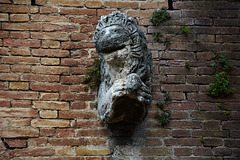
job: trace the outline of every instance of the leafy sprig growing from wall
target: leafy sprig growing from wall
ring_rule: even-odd
[[[95,60],[94,58],[94,63],[93,67],[92,67],[85,72],[85,76],[83,80],[82,81],[83,83],[88,85],[90,87],[97,87],[99,86],[101,82],[100,71],[100,67],[101,63],[100,59],[96,58]]]
[[[234,93],[234,88],[230,88],[229,86],[230,82],[229,74],[228,73],[233,66],[232,61],[225,55],[227,54],[221,54],[223,55],[219,55],[219,56],[215,62],[210,65],[215,69],[216,76],[215,74],[215,80],[214,82],[209,84],[209,87],[207,87],[208,91],[207,94],[214,97],[220,97],[222,98]],[[215,57],[217,57],[216,55]]]
[[[154,11],[151,17],[150,16],[150,20],[153,24],[154,25],[156,26],[161,25],[159,24],[171,18],[171,15],[166,11],[167,9],[167,7],[163,7],[159,10],[154,10]]]

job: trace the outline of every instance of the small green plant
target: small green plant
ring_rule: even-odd
[[[156,115],[157,120],[163,127],[167,124],[169,123],[170,119],[170,113],[165,111],[165,112],[160,113],[162,114],[158,113],[157,112],[157,117]]]
[[[196,39],[194,42],[195,44],[199,44],[200,42],[200,41]]]
[[[200,143],[205,143],[205,140],[202,136],[200,140],[202,142]]]
[[[156,26],[161,25],[159,24],[171,18],[171,15],[167,12],[167,8],[165,7],[163,7],[159,10],[155,10],[150,18],[150,20],[153,24],[154,25]]]
[[[229,111],[225,111],[225,113],[228,119],[232,118],[231,117],[231,112]]]
[[[186,28],[188,27],[184,26],[186,25],[182,26],[182,30],[184,34],[189,35],[190,34],[190,30]]]
[[[82,81],[83,83],[88,85],[90,87],[97,87],[99,86],[101,81],[100,72],[100,66],[101,62],[100,59],[96,59],[98,58],[94,59],[94,66],[89,69],[86,71],[84,79]]]
[[[95,108],[98,109],[98,102],[95,102],[94,105]]]
[[[162,39],[162,33],[158,32],[154,32],[153,34],[154,38],[154,40],[158,42],[162,42],[161,37]]]
[[[185,63],[185,67],[186,69],[190,69],[190,65],[189,62],[186,61]]]
[[[227,72],[233,67],[232,61],[226,57],[226,54],[221,54],[223,55],[219,55],[218,60],[211,64],[212,68],[214,68],[216,73],[214,82],[209,84],[209,87],[207,87],[208,91],[207,94],[214,97],[220,97],[222,98],[234,93],[234,88],[229,88],[230,80],[229,76]],[[217,58],[216,54],[215,56],[214,54],[214,58]]]
[[[165,103],[161,101],[156,103],[157,107],[161,110],[163,110],[164,104]]]
[[[219,110],[222,110],[222,104],[217,104]]]

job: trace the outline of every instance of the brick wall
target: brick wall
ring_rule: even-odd
[[[157,27],[152,25],[149,20],[154,9],[169,5],[164,0],[158,1],[131,1],[67,0],[0,0],[0,138],[0,159],[31,160],[103,160],[114,159],[183,160],[198,160],[202,159],[215,160],[225,159],[230,160],[240,159],[240,71],[239,67],[240,53],[240,3],[236,1],[176,1],[172,4],[175,10],[169,11],[173,18]],[[82,84],[85,70],[93,64],[93,58],[97,57],[92,40],[97,21],[102,16],[110,13],[115,10],[119,10],[136,19],[140,27],[144,31],[153,55],[154,73],[153,102],[146,120],[136,128],[132,137],[125,133],[117,133],[111,132],[100,123],[97,112],[93,104],[97,101],[96,97],[97,91]],[[206,95],[206,88],[214,79],[214,70],[211,66],[214,54],[218,54],[228,52],[230,59],[234,60],[234,69],[230,72],[232,85],[236,90],[234,94],[226,98],[213,98]],[[159,110],[155,102],[163,100],[166,94],[172,99],[164,105],[172,114],[170,123],[163,127],[156,121],[156,112]],[[153,32],[161,32],[163,36],[160,44],[153,39]],[[190,31],[190,35],[185,35],[181,29],[184,24]],[[185,62],[189,62],[190,68],[185,68]],[[222,105],[222,110],[218,110],[218,104]]]

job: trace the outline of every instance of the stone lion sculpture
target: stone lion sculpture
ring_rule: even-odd
[[[132,17],[128,17],[123,13],[116,11],[106,16],[102,16],[98,23],[93,39],[95,44],[96,50],[99,55],[101,62],[101,83],[98,92],[98,110],[100,117],[100,119],[108,125],[120,123],[125,124],[127,123],[132,124],[136,124],[142,122],[145,118],[147,114],[147,111],[152,99],[151,93],[152,85],[152,57],[151,53],[147,47],[147,43],[144,34],[137,25]]]

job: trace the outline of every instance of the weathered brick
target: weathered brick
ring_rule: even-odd
[[[56,146],[80,146],[87,145],[87,140],[83,138],[79,138],[81,137],[77,138],[49,138],[48,141],[51,145]]]
[[[84,65],[85,66],[89,66],[93,65],[94,60],[92,59],[62,59],[61,64],[61,65],[68,66],[79,66]]]
[[[9,121],[5,119],[0,119],[0,126],[1,128],[5,128],[9,126]]]
[[[110,9],[112,10],[108,9],[110,10],[106,9],[99,9],[97,10],[97,14],[100,18],[100,16],[111,14],[114,10],[115,12],[115,10]]]
[[[18,149],[12,150],[10,154],[11,154],[12,157],[17,157],[32,156],[36,157],[41,156],[53,156],[55,155],[55,151],[53,149],[49,148],[35,148],[33,149],[27,148],[25,149]]]
[[[40,13],[58,13],[58,8],[54,7],[40,7]]]
[[[206,148],[208,147],[202,148],[198,147],[200,148],[194,148],[193,150],[193,154],[197,156],[208,156],[213,155],[213,152],[211,148]]]
[[[47,57],[68,57],[69,55],[69,51],[65,50],[51,49],[34,49],[33,48],[32,53],[34,56]]]
[[[147,138],[146,141],[146,146],[158,146],[162,145],[162,141],[158,138]]]
[[[2,100],[0,100],[0,108],[4,107],[5,108],[9,108],[10,106],[10,101]]]
[[[38,93],[34,92],[26,91],[25,92],[21,91],[0,91],[0,98],[9,99],[21,99],[19,100],[28,99],[37,99],[38,97]]]
[[[81,81],[85,78],[82,76],[62,76],[61,83],[66,84],[79,84],[83,82]]]
[[[67,0],[69,1],[61,0],[48,0],[47,2],[48,5],[52,6],[50,5],[56,6],[54,5],[59,6],[70,6],[73,7],[71,6],[78,7],[83,7],[83,0]],[[45,1],[42,2],[45,2],[46,3]]]
[[[227,120],[227,117],[225,113],[223,112],[209,112],[197,111],[193,111],[191,114],[191,115],[194,119],[203,120]]]
[[[185,128],[190,129],[188,128],[193,128],[198,129],[196,128],[201,128],[201,124],[200,121],[178,121],[174,120],[176,121],[171,121],[169,125],[166,127],[173,128],[183,128],[181,129]]]
[[[23,110],[24,109],[3,109],[5,110],[1,110],[0,115],[0,117],[7,118],[32,118],[37,117],[37,111],[35,110],[31,110],[27,109]]]
[[[202,144],[200,140],[200,138],[168,138],[164,139],[164,144],[168,146],[170,145],[177,146],[181,145],[182,146],[201,146]]]
[[[30,9],[30,7],[25,5],[17,5],[5,4],[1,4],[0,12],[4,12],[17,13],[29,13]]]
[[[172,133],[173,137],[191,137],[191,132],[192,131],[188,130],[184,129],[186,130],[173,130]]]
[[[240,130],[240,126],[238,121],[234,121],[230,122],[226,121],[223,121],[222,124],[222,129],[226,130],[224,129],[228,130],[226,129],[231,130]]]
[[[188,156],[192,154],[192,149],[190,148],[174,148],[174,154],[177,156]]]
[[[74,110],[70,110],[72,111],[59,111],[59,118],[70,119],[78,118],[81,119],[95,119],[97,118],[97,114],[96,112],[84,111]]]
[[[32,69],[32,73],[41,74],[51,74],[49,75],[53,74],[60,75],[69,74],[69,67],[53,66],[33,66]]]
[[[40,136],[49,137],[55,136],[54,135],[55,133],[55,129],[53,128],[40,128]]]
[[[74,137],[75,133],[75,130],[73,129],[58,129],[56,130],[57,136],[58,137]]]
[[[11,102],[12,108],[31,108],[31,101],[29,100],[12,100]]]
[[[22,22],[29,21],[29,15],[27,14],[11,14],[10,17],[10,21],[17,22]]]
[[[0,31],[0,38],[8,38],[9,32],[7,31]]]
[[[102,8],[102,1],[100,0],[86,0],[85,2],[85,6],[88,8]]]
[[[37,137],[39,138],[29,138],[28,141],[28,146],[35,147],[43,147],[47,145],[47,138]]]
[[[10,126],[15,127],[21,127],[30,126],[31,122],[30,124],[30,119],[22,119],[18,120],[12,120],[10,124]]]
[[[3,23],[2,25],[2,29],[7,30],[14,30],[29,31],[39,31],[40,29],[40,24],[34,23]]]
[[[44,82],[59,82],[59,75],[46,75],[30,74],[24,74],[21,78],[22,81],[29,81]]]
[[[217,131],[213,130],[209,131],[201,130],[194,130],[192,134],[193,137],[228,137],[227,132],[228,131]]]
[[[13,57],[2,57],[2,63],[7,64],[37,64],[41,61],[40,60],[39,58],[31,57],[27,57],[13,56],[15,57],[11,56]]]
[[[71,53],[71,54],[73,58],[77,58],[88,57],[89,56],[89,52],[86,50],[78,50],[76,51]],[[83,67],[79,68],[82,69],[82,68]],[[92,56],[92,58],[93,58],[93,57]]]
[[[3,138],[23,138],[38,137],[39,135],[39,131],[38,129],[30,128],[26,128],[22,129],[18,128],[15,128],[11,129],[7,128],[5,129],[1,129],[0,132],[0,136]]]
[[[83,101],[92,101],[96,98],[95,97],[94,95],[86,94],[80,94],[82,93],[77,94],[67,93],[63,93],[61,96],[61,100],[66,101],[78,100]]]
[[[128,11],[127,12],[127,16],[132,17],[150,17],[152,14],[153,10],[130,10]]]
[[[51,101],[58,100],[59,98],[59,93],[40,93],[40,100]]]
[[[14,72],[20,72],[24,73],[25,72],[26,73],[31,71],[31,66],[29,65],[12,65],[11,71]]]
[[[69,34],[64,32],[32,32],[31,34],[31,38],[36,39],[41,39],[56,40],[62,40],[64,41],[69,39]]]
[[[89,35],[85,33],[74,33],[71,35],[71,39],[74,40],[89,40]]]
[[[224,145],[227,147],[235,147],[239,148],[240,146],[240,140],[238,139],[227,139],[225,140],[224,141]]]
[[[9,72],[10,70],[10,66],[8,65],[0,65],[0,68],[1,72]],[[0,88],[1,88],[1,87],[0,86]]]
[[[27,141],[26,140],[18,139],[5,139],[4,142],[8,144],[9,147],[16,148],[23,148],[27,146],[27,142],[26,144]]]
[[[203,146],[212,147],[222,146],[223,144],[223,140],[220,138],[211,138],[213,137],[209,138],[205,137],[204,138]]]
[[[83,24],[88,24],[88,17],[86,16],[82,17],[70,17],[70,22],[74,23]],[[94,23],[89,23],[92,24]]]
[[[59,92],[66,91],[70,88],[66,85],[56,84],[51,84],[43,83],[45,84],[41,83],[32,83],[31,85],[30,83],[30,88],[33,90],[38,91],[53,92]]]
[[[46,65],[59,65],[60,63],[60,59],[58,58],[41,58],[41,64]]]
[[[40,113],[40,117],[43,118],[57,118],[57,111],[53,110],[41,110]]]
[[[139,7],[139,3],[137,2],[123,2],[109,1],[105,1],[104,5],[105,7],[116,8],[130,8],[135,9]]]
[[[55,155],[60,156],[68,156],[66,155],[70,156],[75,154],[75,148],[73,147],[59,147],[55,148]]]
[[[52,22],[50,23],[55,22],[68,22],[68,18],[63,16],[57,15],[47,15],[35,14],[37,15],[32,15],[31,17],[31,21],[34,22]]]
[[[70,121],[68,120],[52,119],[34,119],[31,121],[31,125],[34,127],[45,127],[43,128],[50,127],[58,127],[60,128],[65,127],[69,127]]]
[[[9,49],[5,47],[0,47],[0,55],[9,55],[8,50],[9,52]]]
[[[189,114],[187,112],[183,111],[173,111],[175,112],[171,113],[171,118],[174,119],[188,119],[189,118]]]
[[[9,89],[16,90],[28,90],[28,88],[29,84],[26,82],[10,82]]]
[[[107,137],[108,133],[106,129],[81,129],[77,130],[77,136],[85,136],[89,137],[87,136],[94,137]]]
[[[71,109],[86,109],[87,107],[87,106],[86,102],[83,102],[79,101],[81,102],[76,101],[71,104]]]
[[[14,81],[18,81],[19,79],[19,75],[14,73],[1,73],[0,75],[0,79],[3,80]]]
[[[65,102],[51,101],[33,101],[33,106],[32,106],[33,108],[44,109],[59,110],[69,110],[69,103]]]
[[[213,120],[215,121],[209,121],[203,122],[203,129],[206,130],[220,130],[220,121],[217,121]]]
[[[103,156],[111,154],[110,153],[110,149],[105,147],[103,148],[94,149],[85,147],[77,147],[76,150],[76,154],[82,156],[97,156],[95,155],[99,156]]]
[[[59,41],[51,40],[42,40],[42,48],[60,48],[60,42]]]
[[[58,31],[61,32],[68,32],[72,31],[71,32],[75,31],[79,31],[79,26],[77,25],[72,25],[74,24],[69,25],[65,25],[53,24],[43,24],[42,26],[42,30],[48,32]]]
[[[27,56],[32,55],[30,53],[30,49],[28,48],[11,48],[11,55],[18,56]]]
[[[159,155],[164,156],[168,156],[172,154],[172,150],[171,149],[166,147],[154,148],[149,148],[143,147],[142,149],[141,147],[140,153],[143,155],[153,155],[157,156],[155,155],[161,156]]]
[[[0,21],[8,21],[8,14],[2,13],[0,13]]]
[[[157,9],[161,8],[165,6],[166,8],[168,5],[168,3],[164,1],[160,1],[156,2],[144,2],[140,3],[140,8],[143,9]]]
[[[89,126],[94,127],[103,127],[103,124],[98,120],[77,120],[76,125],[78,128],[88,128]]]
[[[40,44],[40,40],[34,40],[30,39],[32,40],[18,39],[5,39],[4,42],[4,46],[15,47],[32,47],[36,48],[40,47],[41,43]]]
[[[214,148],[214,154],[218,156],[231,156],[232,154],[232,150],[229,148]]]
[[[90,48],[94,48],[94,44],[90,42],[62,42],[62,48],[65,49],[81,49]]]
[[[60,11],[61,14],[74,15],[85,15],[92,16],[96,16],[96,10],[94,9],[88,9],[74,8],[61,8]]]

